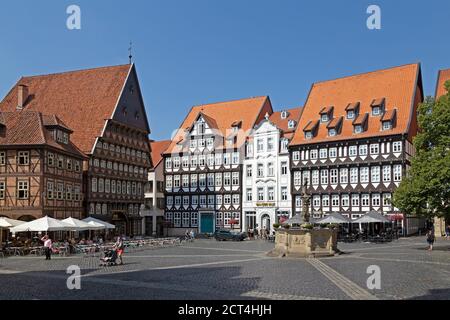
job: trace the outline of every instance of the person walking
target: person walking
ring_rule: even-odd
[[[123,260],[124,248],[124,244],[123,239],[120,235],[117,239],[116,243],[114,245],[114,249],[116,250],[118,258],[120,261],[119,265],[123,265]]]
[[[446,231],[446,240],[449,240],[450,238],[450,223],[448,226],[447,224]]]
[[[429,245],[428,251],[432,251],[433,250],[433,246],[435,241],[435,236],[433,230],[430,229],[427,233],[427,242]]]
[[[44,248],[45,252],[46,260],[51,260],[51,255],[53,247],[53,245],[52,241],[48,235],[45,235],[41,240],[44,244]]]

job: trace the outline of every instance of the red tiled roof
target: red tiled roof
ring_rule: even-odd
[[[182,152],[188,149],[183,149],[179,142],[185,141],[188,134],[186,129],[190,129],[200,114],[204,115],[215,121],[215,128],[223,137],[227,137],[231,133],[232,125],[237,121],[242,121],[240,132],[248,132],[263,117],[266,112],[273,113],[269,98],[265,96],[260,97],[250,98],[197,106],[192,107],[179,129],[174,136],[171,144],[165,153],[169,154],[171,153]],[[245,142],[246,136],[241,139],[237,139],[237,143],[234,147],[239,147]]]
[[[403,66],[361,74],[333,80],[315,83],[312,87],[309,95],[297,130],[291,145],[308,144],[322,142],[364,138],[375,136],[390,135],[408,133],[416,127],[414,123],[415,118],[414,114],[416,106],[421,98],[420,64],[411,64]],[[316,135],[312,139],[306,140],[304,130],[310,121],[314,122],[320,118],[320,112],[324,106],[334,106],[334,117],[346,116],[346,109],[351,103],[360,102],[360,115],[371,112],[371,106],[375,99],[386,98],[385,107],[386,111],[396,108],[398,109],[396,126],[392,130],[381,131],[380,117],[369,116],[367,130],[359,134],[354,134],[353,122],[347,119],[343,121],[341,133],[334,137],[328,137],[327,124],[321,123]]]
[[[327,126],[327,128],[336,128],[340,126],[342,122],[344,117],[342,116],[334,118],[332,121],[331,120]]]
[[[162,159],[162,155],[167,148],[168,148],[171,143],[171,140],[166,140],[162,141],[150,141],[151,149],[151,156],[154,169],[158,166]]]
[[[358,115],[358,117],[354,120],[352,124],[355,125],[361,125],[365,124],[369,116],[369,113],[366,113]]]
[[[0,104],[0,111],[16,111],[19,85],[27,85],[29,93],[29,98],[26,103],[24,110],[37,111],[47,114],[55,114],[74,131],[72,139],[79,149],[86,153],[90,153],[97,137],[101,135],[106,119],[111,119],[126,80],[133,65],[121,65],[108,67],[29,77],[22,77]]]
[[[443,70],[439,71],[437,84],[436,93],[436,98],[438,98],[446,94],[447,94],[447,92],[445,88],[445,85],[446,81],[450,80],[450,69],[445,69],[447,70]]]
[[[44,118],[51,118],[51,116],[42,115],[40,112],[30,111],[24,111],[20,112],[0,112],[0,118],[2,121],[3,130],[0,126],[0,145],[9,147],[14,146],[48,145],[52,147],[72,154],[81,158],[84,158],[84,156],[71,141],[68,145],[58,143],[54,140],[50,132],[46,127],[44,123]]]
[[[294,129],[290,129],[288,125],[290,120],[292,120],[296,122],[296,126],[298,125],[302,112],[303,108],[301,107],[296,107],[298,108],[288,109],[290,110],[285,110],[288,114],[287,118],[283,119],[282,118],[281,116],[283,111],[275,112],[269,117],[269,121],[276,125],[279,129],[283,131],[284,134],[295,131],[296,127]]]
[[[391,121],[396,117],[397,109],[392,109],[394,110],[387,110],[382,117],[381,121]]]
[[[317,121],[309,121],[303,129],[304,132],[311,131],[312,131],[319,126],[320,122],[320,120],[315,120]]]

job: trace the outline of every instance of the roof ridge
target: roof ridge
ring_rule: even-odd
[[[193,105],[192,108],[201,107],[205,107],[213,105],[221,104],[226,103],[235,102],[249,100],[253,100],[261,98],[265,98],[269,97],[266,95],[262,95],[264,96],[257,96],[244,98],[221,101],[210,103],[205,104]]]
[[[27,79],[37,78],[44,77],[59,75],[69,74],[82,72],[89,71],[93,71],[110,68],[117,68],[126,66],[130,66],[130,68],[134,65],[132,64],[123,64],[121,65],[115,65],[107,66],[97,67],[82,69],[67,71],[50,73],[46,74],[35,75],[27,76],[22,76],[17,83],[20,83],[22,80]]]
[[[313,83],[313,86],[321,84],[339,80],[343,80],[362,76],[381,72],[386,71],[402,68],[409,66],[420,66],[420,62],[416,62],[416,63],[403,64],[403,65],[396,66],[379,69],[371,71],[358,73],[351,75],[340,77],[338,77],[333,79],[318,81]]]

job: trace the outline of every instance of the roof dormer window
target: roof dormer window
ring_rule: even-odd
[[[355,119],[358,116],[359,112],[360,103],[358,102],[354,103],[350,103],[346,108],[346,119],[351,120]]]
[[[328,107],[325,107],[321,110],[319,114],[320,114],[321,118],[320,118],[322,123],[323,123],[330,121],[333,117],[333,115],[334,107],[332,106]]]
[[[353,119],[355,118],[355,114],[354,110],[348,110],[347,113],[347,119]]]
[[[354,127],[354,131],[357,135],[358,134],[363,132],[363,128],[362,125],[355,125]]]
[[[322,123],[327,122],[328,122],[329,118],[327,114],[323,114],[321,117],[321,121]]]
[[[311,131],[307,131],[306,133],[305,131],[305,139],[309,140],[313,138],[313,133]]]
[[[281,119],[287,119],[288,116],[288,112],[286,111],[282,111],[281,114]]]
[[[382,99],[374,99],[371,105],[372,109],[372,116],[378,116],[382,115],[384,109],[385,103],[385,98],[380,98]]]
[[[382,129],[383,131],[390,130],[392,129],[392,125],[391,121],[383,121],[382,124]]]
[[[337,135],[337,133],[336,129],[333,128],[328,130],[328,135],[331,137],[333,137]]]
[[[290,120],[288,123],[288,128],[290,129],[294,129],[296,125],[296,122],[294,120]]]

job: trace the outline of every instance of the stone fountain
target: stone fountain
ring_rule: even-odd
[[[275,248],[267,254],[270,256],[285,257],[291,257],[296,258],[332,256],[336,255],[339,251],[337,248],[337,230],[325,228],[313,228],[309,211],[311,198],[307,191],[308,181],[302,186],[302,214],[295,215],[293,218],[287,221],[276,231]]]

